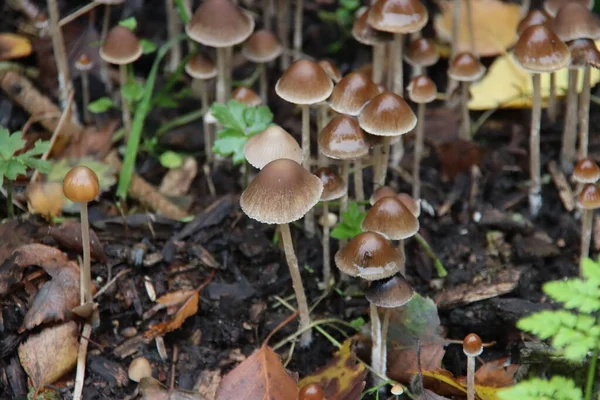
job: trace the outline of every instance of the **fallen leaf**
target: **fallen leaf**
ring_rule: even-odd
[[[189,190],[191,184],[198,172],[198,166],[196,160],[191,157],[184,158],[182,167],[170,169],[165,175],[161,183],[159,190],[162,194],[172,197],[177,197],[184,196]]]
[[[64,195],[61,183],[55,182],[32,182],[28,187],[26,193],[29,211],[34,214],[38,214],[50,219],[60,215],[66,199]]]
[[[13,59],[22,58],[30,55],[32,51],[32,46],[30,41],[25,37],[20,35],[9,33],[0,33],[0,61],[4,61]]]
[[[479,385],[492,388],[500,388],[510,386],[514,384],[514,376],[520,366],[516,364],[510,364],[510,358],[503,358],[497,360],[489,361],[482,365],[475,373],[475,382]]]
[[[103,159],[110,151],[113,145],[112,138],[116,128],[121,123],[117,120],[111,120],[104,126],[100,128],[92,127],[86,127],[81,133],[71,141],[62,156],[73,159],[80,159],[86,157],[93,157],[99,159]]]
[[[196,380],[194,387],[194,392],[198,392],[201,396],[207,399],[212,399],[216,398],[216,393],[219,385],[221,381],[221,370],[217,369],[213,370],[207,370],[202,371],[199,376]]]
[[[359,362],[351,350],[351,340],[347,339],[339,350],[335,353],[333,358],[324,366],[312,374],[302,379],[298,386],[302,387],[308,384],[314,383],[320,386],[328,400],[357,400],[361,398],[362,391],[365,386],[365,379],[367,371],[363,364]]]
[[[179,328],[187,318],[197,313],[198,309],[199,292],[195,290],[193,291],[185,291],[191,293],[186,293],[187,296],[175,313],[173,319],[165,321],[150,327],[148,331],[145,333],[145,337],[149,338],[153,338],[158,336],[162,336],[169,332],[173,331]],[[174,297],[178,297],[182,294],[172,295]],[[163,299],[162,301],[167,301]]]
[[[148,378],[144,378],[140,381],[139,388],[143,400],[208,400],[198,393],[191,392],[174,389],[169,389],[165,387],[156,379],[150,377]]]
[[[18,351],[20,361],[27,374],[32,382],[33,387],[38,388],[45,384],[51,384],[68,372],[75,366],[77,358],[78,348],[78,328],[75,322],[72,321],[45,329],[39,333],[32,335],[23,343],[19,346]]]
[[[48,228],[48,233],[58,244],[61,247],[81,253],[82,252],[81,225],[78,221],[66,221],[59,225],[53,225]],[[89,229],[90,251],[91,258],[101,262],[107,262],[107,257],[99,240],[93,229]]]
[[[478,144],[473,141],[469,141],[461,139],[457,139],[439,144],[435,148],[440,160],[443,178],[453,181],[458,174],[463,173],[468,173],[473,165],[478,165],[481,163],[484,153]]]
[[[245,400],[254,400],[275,399],[279,400],[296,399],[299,392],[296,379],[284,369],[279,356],[269,347],[264,345],[225,376],[222,380],[217,393],[216,400],[238,400],[242,398]]]

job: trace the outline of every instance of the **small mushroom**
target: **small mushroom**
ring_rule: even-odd
[[[315,383],[310,383],[303,386],[299,391],[298,400],[327,400],[325,396],[323,391],[319,385]]]
[[[278,58],[283,52],[283,47],[274,34],[268,30],[258,30],[251,35],[242,49],[242,53],[248,60],[257,64],[260,70],[259,85],[259,92],[263,102],[266,104],[268,100],[267,90],[268,86],[267,72],[266,68],[268,63]]]
[[[300,164],[302,161],[302,152],[295,138],[282,128],[276,125],[272,125],[264,131],[253,136],[247,140],[244,146],[244,154],[249,164],[258,169],[262,169],[269,163],[278,159],[290,159]]]
[[[91,124],[91,114],[88,109],[88,105],[90,101],[89,75],[89,71],[94,67],[93,62],[87,53],[81,53],[75,63],[75,68],[81,72],[81,79],[83,100],[83,104],[84,120],[86,124]]]
[[[463,351],[467,358],[467,400],[475,400],[475,358],[483,352],[483,344],[481,338],[477,334],[471,333],[463,339]]]
[[[252,107],[256,107],[263,104],[263,100],[258,95],[255,91],[250,88],[246,87],[238,87],[233,91],[231,96],[233,100],[237,101],[247,106]]]
[[[594,210],[600,208],[600,189],[596,184],[588,183],[583,188],[578,198],[578,204],[584,211],[581,218],[582,224],[581,249],[580,256],[580,269],[584,259],[588,257],[592,234],[592,227]]]
[[[152,367],[150,363],[147,358],[143,357],[138,357],[133,359],[129,366],[128,371],[128,375],[129,379],[135,382],[140,382],[144,378],[148,378],[152,377]]]

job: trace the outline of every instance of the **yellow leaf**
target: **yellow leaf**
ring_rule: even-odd
[[[20,58],[25,57],[31,54],[32,50],[31,42],[23,36],[15,34],[9,33],[0,33],[0,61]]]

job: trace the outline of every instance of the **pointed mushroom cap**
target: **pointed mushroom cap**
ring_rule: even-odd
[[[552,24],[552,18],[546,11],[542,10],[535,9],[530,11],[529,11],[527,15],[520,21],[517,27],[517,35],[520,36],[528,27],[536,25],[543,24],[550,28]]]
[[[578,39],[572,41],[567,44],[571,54],[571,63],[569,68],[581,68],[589,65],[595,68],[600,68],[600,53],[598,50],[594,41],[590,39]]]
[[[411,79],[411,80],[407,88],[409,99],[415,103],[429,103],[435,100],[437,95],[437,88],[434,82],[430,78],[425,75],[420,75]]]
[[[65,197],[75,203],[85,203],[93,201],[99,193],[99,183],[98,178],[94,171],[87,167],[81,165],[73,168],[66,174],[63,180],[63,190]]]
[[[600,188],[595,184],[589,183],[584,186],[578,197],[578,204],[580,208],[587,210],[592,210],[600,208]]]
[[[303,168],[295,161],[287,159],[278,159],[267,164],[257,175],[242,194],[240,198],[240,206],[247,216],[260,222],[270,224],[283,224],[292,222],[302,218],[319,200],[324,187],[321,180]]]
[[[561,8],[566,4],[574,2],[579,3],[585,6],[586,8],[591,9],[594,7],[594,0],[546,0],[544,3],[544,9],[550,16],[555,17]]]
[[[237,87],[232,93],[232,99],[237,101],[247,106],[254,107],[258,106],[262,104],[262,100],[255,91],[249,88],[245,87]]]
[[[343,77],[340,70],[339,69],[335,64],[335,63],[329,60],[320,60],[319,62],[318,60],[318,65],[325,71],[328,76],[333,82],[337,84]]]
[[[342,272],[354,277],[359,277],[369,281],[384,279],[397,273],[405,264],[405,258],[403,253],[391,245],[388,240],[378,233],[372,232],[363,232],[355,237],[335,254],[335,262],[338,269]]]
[[[385,197],[395,197],[398,195],[397,194],[391,187],[387,186],[381,186],[373,192],[369,200],[370,204],[370,205],[374,205],[376,202]]]
[[[440,56],[436,43],[431,39],[423,38],[419,38],[410,42],[404,54],[404,60],[409,64],[413,66],[419,66],[428,67],[437,63],[440,57]]]
[[[323,192],[321,196],[321,201],[329,201],[334,200],[340,198],[345,195],[347,191],[347,187],[344,181],[336,171],[331,168],[324,167],[317,169],[314,174],[322,181],[324,187]]]
[[[229,0],[205,0],[195,12],[185,27],[186,34],[193,40],[204,45],[217,48],[226,47],[230,47],[243,42],[250,36],[254,29],[255,24],[254,19],[250,13],[234,4]]]
[[[369,10],[366,6],[364,11],[355,21],[353,25],[352,34],[355,40],[365,45],[372,46],[387,43],[393,40],[393,35],[390,33],[374,29],[367,23]]]
[[[82,71],[88,71],[92,69],[94,65],[94,64],[91,58],[86,52],[80,54],[76,61],[74,65],[77,70]]]
[[[379,94],[378,88],[369,77],[361,73],[354,72],[345,76],[334,88],[328,101],[331,108],[338,113],[355,116],[359,115],[366,103]]]
[[[514,59],[522,68],[531,73],[554,72],[569,65],[571,59],[570,52],[566,44],[562,41],[549,29],[543,25],[536,25],[528,28],[521,34],[513,50],[513,55]]]
[[[379,0],[369,9],[367,22],[374,28],[381,31],[396,33],[406,34],[420,31],[428,22],[428,12],[426,7],[422,4],[420,0]]]
[[[412,130],[416,125],[417,119],[414,113],[402,97],[390,92],[385,92],[376,96],[364,106],[358,118],[359,123],[362,129],[373,135],[380,136],[395,136],[402,135]]]
[[[99,51],[100,57],[106,62],[111,64],[122,65],[132,63],[141,57],[143,51],[140,42],[134,33],[129,29],[119,25],[117,25],[109,31]]]
[[[362,157],[368,154],[370,148],[365,134],[356,120],[348,116],[342,115],[338,115],[327,124],[318,135],[319,150],[328,157],[336,159],[353,159]]]
[[[419,221],[404,203],[395,197],[384,197],[375,203],[367,212],[362,224],[363,231],[369,231],[376,232],[391,240],[400,240],[409,238],[416,234],[419,229]]]
[[[587,7],[577,2],[570,2],[561,7],[556,16],[553,22],[553,31],[562,41],[566,42],[578,39],[596,39],[600,38],[600,22],[597,16],[592,13]]]
[[[315,104],[326,100],[330,95],[333,89],[333,83],[324,70],[315,62],[308,60],[298,60],[288,67],[288,68],[279,79],[275,86],[275,90],[278,96],[291,103],[305,105]]]
[[[476,357],[480,355],[483,350],[483,344],[481,338],[477,334],[471,333],[464,338],[463,343],[463,351],[467,356],[472,357]]]
[[[370,303],[383,308],[394,308],[403,306],[413,298],[414,294],[414,290],[412,287],[400,273],[398,273],[390,278],[372,282],[369,287],[365,290],[365,297]]]
[[[199,53],[189,59],[185,66],[185,70],[192,78],[196,79],[205,80],[214,78],[217,74],[217,70],[214,62],[207,57]]]
[[[279,126],[275,125],[269,127],[264,131],[257,134],[248,139],[244,146],[244,153],[247,160],[254,168],[261,169],[272,161],[279,159],[290,159],[300,164],[302,161],[302,151],[298,143],[289,133]]]
[[[467,82],[472,82],[481,78],[485,73],[486,69],[477,57],[471,53],[467,52],[463,52],[458,54],[451,59],[448,71],[448,76],[456,81]]]
[[[242,53],[247,60],[256,63],[264,63],[272,61],[281,55],[283,51],[283,47],[275,35],[271,31],[262,29],[254,32],[249,38],[242,48]]]
[[[585,183],[593,183],[597,182],[600,178],[600,169],[595,161],[589,158],[585,158],[577,162],[573,172],[573,179],[578,182]]]
[[[410,195],[406,193],[398,193],[397,197],[409,210],[417,219],[419,217],[421,213],[421,209],[420,200],[416,200]]]

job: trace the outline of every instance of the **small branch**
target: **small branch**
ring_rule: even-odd
[[[81,16],[89,12],[98,6],[102,4],[101,2],[92,1],[92,2],[83,7],[79,9],[67,16],[63,18],[59,21],[59,26],[61,27],[71,22]]]

